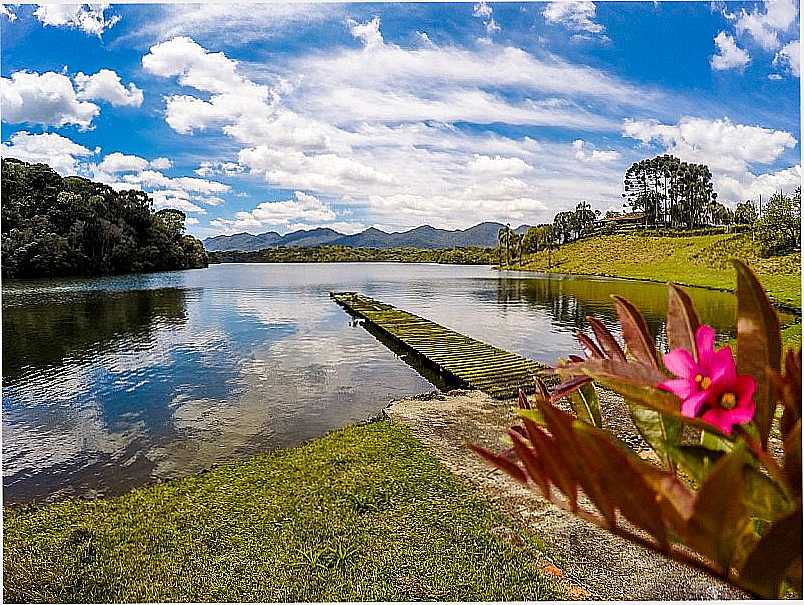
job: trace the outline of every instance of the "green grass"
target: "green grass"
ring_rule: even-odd
[[[441,465],[405,427],[387,420],[337,431],[311,443],[218,467],[199,475],[139,489],[120,497],[90,501],[72,500],[44,506],[6,508],[4,518],[4,584],[6,601],[302,601],[361,600],[524,600],[557,598],[538,570],[537,558],[544,545],[474,495],[470,488]]]
[[[548,270],[548,252],[526,255],[522,268],[526,270],[632,278],[727,290],[736,288],[736,274],[728,259],[740,258],[752,267],[775,302],[797,309],[801,309],[801,253],[761,259],[749,234],[714,235],[685,237],[658,237],[638,235],[616,235],[592,237],[562,246],[552,254],[553,266]]]

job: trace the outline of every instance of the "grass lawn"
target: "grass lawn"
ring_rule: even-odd
[[[89,501],[73,500],[44,506],[6,508],[4,518],[4,584],[6,601],[203,601],[460,600],[527,600],[559,598],[538,570],[538,556],[543,547],[537,538],[517,528],[439,463],[402,425],[387,420],[343,429],[308,444],[221,466],[202,474],[135,490],[121,497]]]
[[[616,235],[592,237],[562,246],[552,254],[552,268],[548,269],[548,252],[541,252],[525,256],[522,269],[526,270],[622,277],[731,290],[736,287],[736,274],[728,259],[740,258],[752,267],[775,302],[801,310],[801,257],[799,253],[778,257],[760,258],[749,234],[679,237],[657,237],[634,235]]]

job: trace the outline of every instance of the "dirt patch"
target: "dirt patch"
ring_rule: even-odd
[[[488,466],[464,446],[468,442],[500,450],[502,437],[515,418],[513,402],[500,402],[478,391],[453,391],[446,394],[430,394],[403,399],[392,403],[385,411],[387,416],[408,426],[421,441],[428,446],[447,467],[472,484],[490,501],[540,537],[550,549],[551,555],[544,563],[542,572],[554,579],[571,599],[603,599],[676,600],[745,598],[744,594],[695,570],[619,538],[581,520],[549,503],[537,494]],[[635,432],[621,399],[604,392],[604,408],[612,411],[604,421],[613,432],[647,455],[648,448]]]

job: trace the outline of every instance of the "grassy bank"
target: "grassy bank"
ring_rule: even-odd
[[[799,253],[778,257],[760,258],[749,234],[723,234],[691,237],[659,237],[636,235],[617,235],[593,237],[564,245],[552,253],[552,266],[549,265],[550,256],[546,251],[524,256],[521,268],[525,270],[620,277],[666,282],[728,290],[736,288],[736,274],[728,259],[738,258],[747,262],[757,273],[772,299],[779,303],[797,309],[801,309],[801,257]]]
[[[541,545],[536,538],[517,529],[452,475],[403,427],[389,420],[343,429],[301,447],[288,449],[217,467],[203,474],[140,489],[118,498],[89,501],[70,501],[39,507],[6,509],[4,521],[4,584],[6,601],[301,601],[360,600],[520,600],[557,598],[536,568]]]

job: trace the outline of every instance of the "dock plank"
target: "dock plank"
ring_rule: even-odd
[[[544,366],[537,362],[471,338],[424,318],[355,292],[332,292],[330,297],[352,315],[369,323],[424,359],[444,373],[448,374],[469,388],[480,390],[497,399],[504,399],[515,397],[519,388],[532,393],[535,376],[544,370]]]

